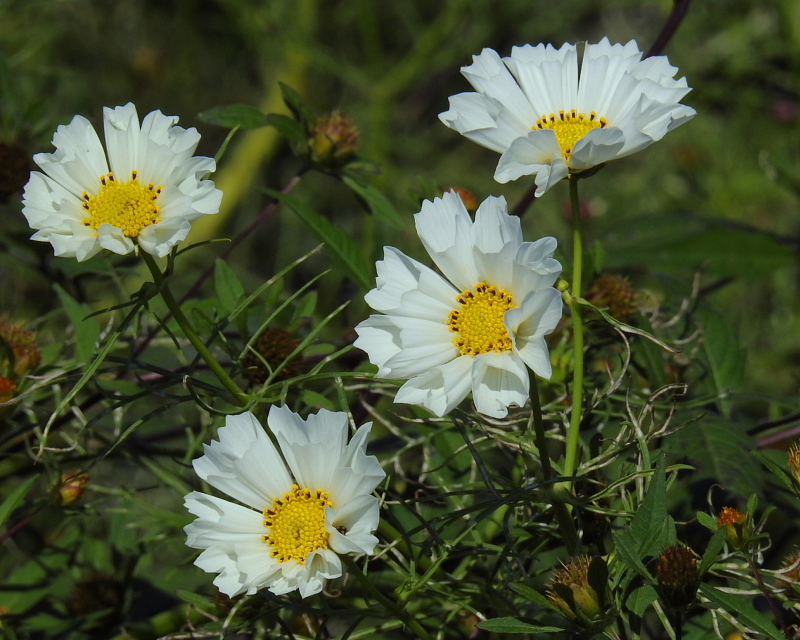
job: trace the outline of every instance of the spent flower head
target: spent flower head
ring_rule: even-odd
[[[213,582],[225,595],[252,594],[263,587],[278,595],[298,590],[303,598],[322,591],[326,579],[339,577],[343,572],[339,553],[372,554],[378,540],[373,534],[379,519],[378,499],[370,495],[385,475],[376,458],[365,453],[371,423],[364,424],[347,442],[348,421],[345,413],[323,410],[304,419],[285,407],[271,406],[267,422],[278,443],[277,449],[251,412],[226,417],[226,426],[218,431],[219,440],[205,446],[205,455],[192,462],[199,477],[245,506],[199,492],[187,494],[184,506],[198,518],[185,528],[188,546],[203,550],[194,564],[208,572],[219,573]]]
[[[33,171],[24,192],[23,212],[30,226],[37,231],[31,239],[51,243],[57,256],[74,257],[79,261],[87,260],[103,249],[123,255],[139,249],[161,258],[188,236],[191,221],[218,212],[222,194],[205,176],[216,168],[213,158],[192,157],[201,137],[197,131],[176,126],[178,118],[153,111],[140,124],[135,106],[131,103],[124,106],[103,109],[106,150],[91,123],[81,116],[75,116],[70,124],[59,126],[53,138],[55,153],[38,153],[33,159],[44,173]]]
[[[544,238],[534,242],[523,242],[519,218],[508,214],[505,198],[488,197],[478,208],[473,222],[459,194],[449,191],[440,198],[424,202],[421,211],[414,216],[419,237],[443,276],[392,247],[384,247],[384,260],[377,262],[377,287],[366,294],[365,301],[379,313],[357,325],[355,346],[366,351],[382,378],[407,379],[396,395],[395,402],[423,405],[439,416],[448,413],[471,392],[478,412],[497,418],[506,416],[509,405],[523,406],[529,397],[529,368],[546,379],[552,372],[545,336],[553,331],[562,314],[561,294],[552,286],[562,270],[560,263],[552,257],[557,244],[554,238]]]
[[[668,606],[674,610],[683,610],[694,601],[699,582],[699,576],[696,556],[692,550],[683,544],[677,544],[669,547],[659,556],[656,566],[656,573],[658,580],[657,590]]]
[[[513,47],[510,57],[502,58],[492,49],[485,49],[461,72],[477,91],[450,97],[450,109],[439,116],[443,123],[479,144],[502,154],[494,178],[503,183],[528,175],[535,175],[537,198],[569,174],[580,173],[613,159],[626,156],[643,149],[695,115],[695,110],[679,102],[690,90],[684,78],[674,79],[677,70],[663,55],[644,59],[635,41],[613,45],[605,38],[597,44],[586,45],[580,66],[576,45],[564,44],[560,49],[544,44]]]

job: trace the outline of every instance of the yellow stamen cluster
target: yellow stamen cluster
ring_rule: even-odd
[[[453,340],[461,354],[475,356],[493,351],[500,352],[512,350],[512,342],[504,324],[504,316],[507,311],[516,307],[511,293],[488,284],[482,281],[472,289],[464,291],[456,297],[456,301],[460,304],[461,308],[451,311],[448,317],[449,329],[459,335]]]
[[[563,110],[556,114],[541,117],[531,129],[554,129],[563,156],[568,164],[575,145],[593,129],[606,127],[608,123],[606,118],[600,117],[593,111],[589,114],[579,113],[574,109],[568,112]]]
[[[295,484],[292,489],[281,497],[274,499],[271,508],[264,509],[263,514],[265,518],[262,524],[270,529],[270,533],[261,537],[271,546],[270,555],[280,563],[295,560],[304,565],[307,557],[314,550],[328,548],[329,535],[325,525],[325,508],[332,505],[327,492],[318,489],[314,492],[307,488],[302,488]]]
[[[85,201],[82,205],[89,215],[80,222],[86,226],[97,229],[104,223],[108,223],[122,230],[126,237],[136,237],[144,229],[161,221],[159,213],[161,208],[156,202],[164,187],[156,186],[152,183],[146,186],[138,182],[138,171],[133,171],[130,182],[118,182],[112,172],[101,177],[102,189],[95,197],[84,191],[82,195]]]

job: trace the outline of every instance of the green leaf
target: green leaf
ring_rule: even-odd
[[[21,502],[30,488],[38,478],[38,476],[32,476],[17,486],[9,495],[0,506],[0,525],[1,527],[7,518]]]
[[[212,611],[216,608],[212,601],[195,593],[179,589],[178,589],[175,594],[183,600],[188,603],[196,606],[202,610],[207,611]]]
[[[785,461],[785,452],[779,452],[772,450],[767,451],[753,450],[751,453],[763,463],[769,470],[775,476],[793,493],[800,495],[800,483],[789,473],[785,467],[771,458],[770,455],[780,455]]]
[[[773,640],[785,640],[783,635],[770,619],[757,611],[753,605],[752,599],[738,595],[726,593],[707,584],[701,584],[698,591],[715,605],[726,610],[734,615],[735,619],[754,630],[767,636]]]
[[[729,319],[707,305],[701,305],[698,309],[698,320],[703,330],[703,350],[709,365],[715,390],[717,394],[723,398],[742,387],[744,379],[745,361],[745,353],[740,345],[735,327]],[[724,412],[729,409],[730,401],[720,399],[720,405]]]
[[[716,559],[724,547],[727,536],[727,531],[726,527],[717,527],[708,544],[698,567],[698,574],[701,578],[706,572]]]
[[[245,294],[244,288],[236,274],[226,262],[217,258],[214,272],[216,293],[224,309],[228,314],[236,308]]]
[[[697,512],[696,515],[698,522],[713,532],[715,532],[720,528],[715,518],[709,514],[705,512]]]
[[[263,127],[270,124],[269,117],[255,107],[244,104],[233,104],[213,108],[202,112],[198,115],[201,120],[209,124],[217,125],[229,128],[253,129]]]
[[[640,559],[649,556],[657,555],[665,548],[676,542],[677,538],[673,519],[668,515],[666,507],[666,457],[661,455],[647,489],[643,500],[628,526],[618,537],[625,538],[629,548],[635,549]]]
[[[628,537],[621,534],[614,535],[614,545],[621,558],[627,565],[631,569],[635,571],[647,581],[650,583],[655,583],[655,581],[650,573],[645,566],[641,559],[640,554],[636,549],[635,542],[631,542]]]
[[[606,266],[610,269],[641,264],[650,268],[675,267],[710,272],[719,276],[764,277],[775,270],[795,264],[796,258],[790,248],[759,229],[746,225],[734,225],[727,221],[684,214],[660,214],[623,220],[607,231],[604,241],[606,252]]]
[[[342,176],[343,181],[364,203],[369,210],[378,220],[398,229],[402,229],[405,226],[402,219],[397,211],[390,201],[374,186],[369,184],[362,184],[350,177],[346,176]]]
[[[306,144],[308,136],[302,124],[296,120],[288,116],[281,114],[267,114],[269,124],[275,128],[292,143],[299,144]]]
[[[313,112],[307,105],[300,95],[291,87],[279,81],[280,89],[285,103],[297,120],[301,123],[312,123],[315,119]]]
[[[637,616],[641,617],[654,601],[658,600],[658,594],[654,587],[650,585],[645,585],[636,589],[631,593],[626,602],[628,609],[632,611]]]
[[[707,416],[672,435],[667,443],[667,449],[688,457],[697,470],[696,480],[707,478],[719,483],[732,493],[744,496],[759,490],[763,484],[764,472],[758,462],[750,453],[754,445],[752,438],[744,432],[743,426],[718,416]]]
[[[537,626],[524,622],[512,617],[502,617],[481,621],[478,625],[479,629],[500,633],[551,633],[562,632],[563,628],[548,626]]]
[[[305,204],[291,197],[274,190],[265,188],[264,191],[289,206],[298,216],[312,234],[325,244],[333,262],[340,268],[364,290],[370,289],[373,276],[371,268],[368,264],[362,247],[351,236]]]
[[[94,354],[101,331],[100,322],[95,318],[90,316],[92,312],[89,307],[76,301],[59,285],[55,283],[54,287],[63,305],[74,331],[76,342],[77,357],[80,362],[87,362],[91,360]]]
[[[510,588],[522,596],[538,605],[558,611],[560,610],[552,604],[548,598],[531,587],[524,584],[511,584]]]

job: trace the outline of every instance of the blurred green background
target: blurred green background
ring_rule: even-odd
[[[486,45],[506,55],[514,44],[636,39],[644,51],[652,44],[673,5],[668,0],[641,2],[626,0],[544,2],[475,0],[382,2],[374,0],[323,1],[315,0],[119,0],[4,0],[0,5],[2,88],[0,139],[31,154],[49,150],[54,127],[80,113],[100,124],[102,107],[134,101],[142,115],[153,109],[180,116],[183,126],[198,126],[203,136],[200,153],[214,155],[227,131],[198,121],[198,112],[228,103],[247,103],[272,111],[283,111],[276,83],[283,81],[297,89],[319,114],[336,108],[351,116],[361,131],[361,154],[381,164],[382,172],[374,182],[406,218],[417,210],[420,195],[431,196],[430,186],[467,188],[479,198],[503,194],[513,205],[530,186],[524,179],[504,186],[491,179],[498,155],[465,140],[439,123],[436,115],[447,108],[447,96],[471,89],[457,71]],[[796,254],[798,243],[798,186],[800,182],[800,4],[792,0],[760,2],[696,0],[665,52],[694,89],[684,101],[698,110],[696,118],[644,152],[610,165],[581,189],[592,218],[589,235],[604,239],[605,266],[631,274],[643,285],[653,274],[684,279],[696,271],[748,352],[748,379],[752,390],[783,396],[797,392],[796,366],[800,360]],[[247,225],[269,200],[257,187],[282,188],[299,164],[272,129],[238,134],[215,179],[226,192],[224,211],[194,237],[231,236]],[[47,256],[50,247],[29,243],[17,192],[2,206],[1,311],[33,320],[54,304],[48,281],[76,265]],[[258,282],[314,244],[288,212],[280,212],[232,259]],[[337,181],[318,173],[303,180],[302,198],[345,226],[364,216],[352,194]],[[565,183],[532,207],[525,218],[528,234],[567,237]],[[739,235],[731,245],[713,241],[720,224],[707,229],[695,216],[757,227],[779,241],[751,243]],[[372,259],[382,243],[412,245],[408,230],[397,236],[377,230]],[[686,244],[685,231],[697,223],[709,233]],[[656,216],[654,223],[625,228],[625,219]]]

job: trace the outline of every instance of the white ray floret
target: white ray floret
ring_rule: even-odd
[[[372,532],[378,527],[379,503],[371,494],[386,475],[375,457],[365,453],[371,422],[360,427],[349,442],[347,414],[322,410],[304,419],[287,408],[272,406],[267,421],[279,445],[277,449],[252,412],[228,417],[216,440],[205,446],[205,455],[192,462],[199,477],[241,504],[198,492],[187,494],[184,506],[198,518],[185,528],[188,546],[204,550],[194,563],[206,571],[219,574],[213,582],[225,595],[252,594],[263,587],[278,595],[297,590],[303,598],[322,591],[326,580],[343,574],[339,553],[372,554],[378,541]]]
[[[187,237],[193,220],[218,212],[223,193],[205,175],[215,170],[215,160],[205,157],[192,157],[201,137],[194,128],[186,129],[176,126],[178,118],[153,111],[140,123],[135,106],[130,103],[124,106],[103,109],[105,151],[96,131],[87,119],[76,115],[68,125],[59,125],[53,139],[56,152],[35,154],[34,160],[43,172],[33,171],[23,194],[23,213],[31,227],[37,230],[32,239],[51,243],[57,256],[73,257],[80,261],[90,258],[103,249],[122,255],[141,249],[158,257],[166,256],[173,247]]]
[[[366,295],[366,302],[378,313],[358,325],[355,345],[367,353],[371,362],[378,366],[377,377],[409,380],[397,391],[396,402],[424,405],[439,417],[449,412],[471,392],[478,412],[491,416],[504,418],[510,405],[523,406],[529,397],[528,367],[543,378],[550,378],[551,368],[545,336],[552,332],[562,315],[561,294],[552,286],[561,272],[561,264],[552,257],[557,244],[554,238],[544,238],[534,242],[523,242],[519,218],[508,214],[505,198],[490,197],[481,204],[473,222],[460,197],[452,191],[424,204],[414,219],[420,239],[442,275],[391,247],[384,247],[384,260],[377,262],[377,286]]]
[[[528,174],[535,176],[536,196],[540,196],[556,183],[571,173],[578,173],[608,161],[626,156],[643,149],[695,115],[695,110],[679,102],[690,91],[685,78],[674,79],[678,69],[670,64],[664,55],[644,59],[635,41],[613,45],[605,38],[597,44],[586,45],[580,70],[576,45],[565,44],[559,49],[544,44],[513,47],[510,57],[502,58],[493,50],[486,48],[461,72],[477,91],[458,94],[450,98],[450,108],[438,116],[444,124],[483,146],[502,154],[494,178],[502,184]]]

